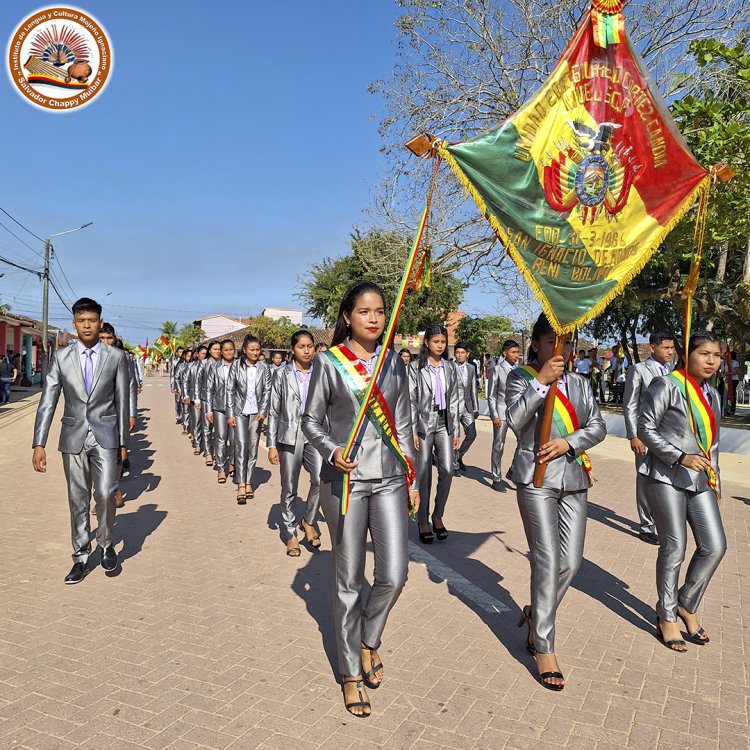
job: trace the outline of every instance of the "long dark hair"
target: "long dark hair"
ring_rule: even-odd
[[[293,333],[290,340],[290,348],[293,349],[301,338],[308,337],[315,344],[313,335],[310,330],[306,329],[300,329]]]
[[[545,314],[543,312],[538,318],[533,327],[531,337],[532,342],[539,342],[540,337],[554,331]],[[527,355],[527,362],[531,362],[537,360],[537,355],[530,343]]]
[[[691,334],[688,344],[687,356],[684,356],[681,349],[678,360],[677,369],[683,369],[687,370],[687,361],[689,354],[693,351],[702,343],[707,341],[721,344],[721,340],[719,336],[712,331],[702,330]]]
[[[447,330],[442,324],[435,324],[426,328],[424,334],[422,343],[418,357],[418,365],[419,369],[423,369],[427,365],[429,353],[427,342],[435,336],[441,335],[445,336],[447,341]],[[442,359],[448,359],[447,345],[442,355]]]
[[[381,288],[375,283],[363,280],[352,285],[345,294],[340,304],[332,338],[332,346],[342,343],[351,333],[351,329],[344,319],[344,314],[351,315],[359,297],[368,293],[374,293],[380,296],[385,305],[385,297]],[[382,334],[378,339],[378,344],[382,343]]]
[[[241,346],[239,358],[241,367],[247,364],[247,358],[245,352],[245,348],[251,343],[258,343],[260,346],[260,341],[257,337],[252,334],[247,333],[244,338]]]

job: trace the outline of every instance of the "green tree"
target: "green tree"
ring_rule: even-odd
[[[299,328],[289,318],[285,317],[275,320],[267,316],[259,315],[249,320],[248,328],[251,333],[261,340],[261,344],[264,348],[281,349],[289,349],[291,335]]]
[[[358,230],[351,237],[351,254],[336,259],[326,258],[312,266],[299,281],[299,297],[306,306],[308,313],[323,320],[326,325],[334,324],[341,300],[349,286],[361,280],[366,279],[378,284],[386,294],[386,307],[390,306],[397,292],[413,240],[401,232],[372,229],[364,233]],[[417,332],[438,321],[444,321],[450,312],[457,310],[464,296],[464,285],[454,274],[454,266],[434,263],[432,274],[432,287],[420,292],[408,291],[399,319],[399,331]]]
[[[465,316],[459,321],[456,331],[457,340],[465,344],[473,356],[481,358],[485,353],[498,353],[503,342],[509,335],[512,330],[512,323],[504,317],[498,316],[477,317]]]
[[[177,335],[177,323],[173,321],[164,321],[161,326],[161,334],[165,336],[170,340]]]
[[[194,347],[202,341],[206,339],[206,335],[203,329],[191,323],[189,323],[182,326],[176,333],[175,337],[177,341],[177,346],[190,347]]]

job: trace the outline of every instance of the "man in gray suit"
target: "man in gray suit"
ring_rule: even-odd
[[[103,569],[110,571],[116,569],[117,557],[111,541],[115,515],[115,492],[122,459],[127,445],[130,413],[129,398],[131,367],[126,353],[98,342],[102,307],[92,299],[82,298],[73,304],[73,322],[79,342],[57,352],[51,363],[38,408],[34,430],[32,463],[35,471],[45,473],[47,461],[45,447],[61,391],[66,398],[59,445],[67,483],[71,522],[74,565],[65,580],[66,585],[80,583],[87,573],[88,558],[91,551],[89,509],[92,490],[96,508],[98,527],[96,535]]]
[[[507,485],[502,477],[501,465],[508,425],[506,418],[506,410],[505,395],[507,378],[510,372],[516,368],[520,355],[520,348],[517,342],[508,339],[503,345],[503,356],[492,370],[489,377],[487,392],[488,406],[493,426],[493,441],[491,458],[492,488],[497,492],[507,492]]]
[[[459,391],[461,406],[460,422],[463,426],[465,435],[463,442],[455,452],[455,476],[460,476],[460,472],[467,472],[463,458],[475,440],[477,435],[475,422],[479,414],[479,410],[477,386],[477,371],[475,365],[469,358],[469,351],[464,343],[457,343],[454,348],[455,362],[459,375]]]
[[[647,448],[637,435],[639,406],[647,389],[654,378],[660,377],[669,373],[675,350],[673,335],[665,333],[654,333],[649,337],[651,355],[648,359],[629,368],[627,372],[623,400],[623,407],[627,436],[630,442],[631,449],[635,455],[636,469],[636,496],[640,527],[639,538],[647,543],[657,545],[659,542],[645,489],[646,480],[640,470],[646,458]]]

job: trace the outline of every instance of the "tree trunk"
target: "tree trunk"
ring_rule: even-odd
[[[743,274],[743,282],[750,285],[750,237],[749,235],[747,243]]]
[[[726,273],[727,261],[729,250],[729,241],[725,240],[720,244],[719,251],[719,257],[717,266],[716,277],[716,281],[724,281]]]
[[[636,333],[636,327],[637,326],[633,325],[630,331],[632,347],[632,355],[631,363],[640,363],[640,357],[638,347]]]

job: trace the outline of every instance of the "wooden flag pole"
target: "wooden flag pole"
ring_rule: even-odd
[[[544,408],[539,436],[539,447],[547,443],[550,438],[558,380],[556,379],[550,386],[549,390],[545,398]],[[543,484],[547,466],[548,465],[540,463],[537,456],[533,484],[534,488],[541,488]],[[562,354],[564,337],[560,334],[556,335],[555,345],[553,356],[559,356]]]

